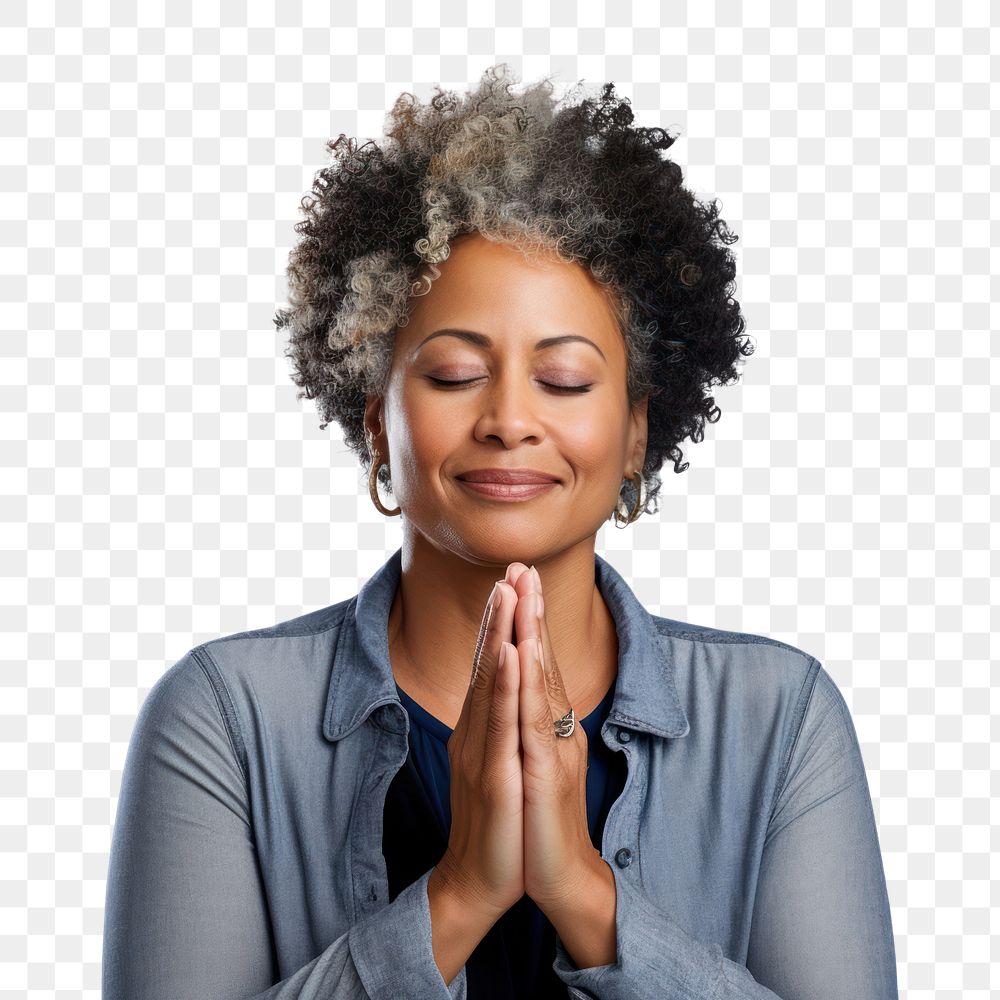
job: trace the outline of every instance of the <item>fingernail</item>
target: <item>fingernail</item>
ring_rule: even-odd
[[[538,617],[541,618],[544,613],[544,601],[543,597],[540,592],[536,592],[536,596],[538,612]]]
[[[488,602],[490,607],[491,611],[495,612],[501,604],[502,594],[499,588],[499,581],[495,582],[495,583]]]
[[[536,587],[540,592],[541,588],[541,584],[540,577],[536,568],[532,565],[532,570],[534,577]]]

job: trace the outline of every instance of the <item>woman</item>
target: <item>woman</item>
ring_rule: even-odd
[[[596,533],[611,515],[623,527],[651,508],[665,457],[681,472],[679,443],[719,416],[706,386],[732,380],[745,349],[725,225],[682,186],[678,167],[658,155],[674,141],[660,130],[632,129],[629,107],[607,84],[600,98],[555,108],[547,81],[514,96],[501,64],[464,97],[440,92],[425,106],[399,98],[384,148],[332,142],[340,163],[318,175],[289,269],[290,301],[276,321],[289,331],[295,378],[368,467],[371,498],[382,513],[402,516],[403,545],[354,598],[276,626],[216,639],[191,650],[158,681],[144,703],[129,747],[112,850],[105,928],[104,998],[386,998],[411,997],[784,998],[883,1000],[897,995],[890,913],[867,779],[848,707],[817,659],[783,642],[652,616],[595,548]],[[399,505],[389,509],[377,492],[380,481]]]

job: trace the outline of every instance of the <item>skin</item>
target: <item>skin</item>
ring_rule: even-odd
[[[388,460],[403,527],[401,578],[387,624],[391,668],[402,690],[451,728],[452,828],[447,851],[427,882],[436,960],[448,983],[497,916],[526,893],[547,916],[578,968],[606,965],[617,959],[616,888],[613,871],[590,840],[586,803],[587,735],[579,724],[568,738],[557,737],[551,724],[572,706],[579,721],[596,707],[618,676],[618,644],[614,621],[595,583],[595,537],[616,504],[622,479],[642,467],[646,443],[648,399],[629,405],[625,345],[606,293],[581,266],[547,255],[526,259],[517,250],[472,233],[455,241],[428,295],[414,298],[407,325],[397,329],[385,396],[371,395],[366,401],[365,428],[378,454]],[[461,484],[457,474],[481,467],[528,467],[556,476],[558,484],[529,499],[510,502],[484,496]],[[496,581],[502,605],[491,627],[474,684],[469,681],[483,610]],[[569,334],[582,338],[540,348],[538,341]],[[444,328],[474,331],[471,336],[437,335]],[[501,643],[507,654],[502,670],[497,664]],[[434,379],[467,383],[442,387]],[[583,393],[558,388],[586,385]]]
[[[390,656],[396,681],[413,699],[454,730],[469,687],[471,661],[486,600],[497,579],[512,583],[533,564],[544,587],[544,608],[552,661],[558,665],[566,697],[581,720],[598,705],[617,677],[618,644],[613,619],[593,579],[596,535],[615,507],[622,479],[641,469],[646,447],[648,398],[629,406],[625,345],[605,291],[582,266],[539,254],[527,260],[516,250],[473,233],[457,237],[428,294],[413,298],[408,325],[398,328],[385,396],[368,395],[364,424],[391,470],[394,504],[403,510],[402,575],[388,621]],[[483,467],[527,467],[556,475],[559,485],[531,499],[508,503],[479,495],[455,480],[456,474]],[[448,334],[420,343],[443,327],[470,330],[490,338],[485,348]],[[535,351],[537,341],[569,333],[587,337],[600,349],[575,340]],[[428,376],[451,380],[476,379],[461,387],[436,386]],[[561,392],[548,386],[591,385],[589,392]],[[553,720],[567,710],[553,705]]]

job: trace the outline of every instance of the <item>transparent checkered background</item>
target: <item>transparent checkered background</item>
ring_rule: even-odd
[[[332,136],[380,137],[386,109],[404,88],[427,98],[434,83],[463,88],[494,61],[509,61],[525,81],[554,71],[557,85],[614,80],[643,123],[681,129],[671,151],[699,197],[717,197],[738,241],[740,300],[757,347],[739,384],[716,391],[723,418],[686,450],[687,473],[665,472],[661,513],[621,532],[608,524],[597,544],[653,612],[702,624],[767,634],[818,655],[850,703],[869,773],[891,899],[902,998],[1000,997],[996,895],[992,661],[994,630],[995,292],[996,35],[988,3],[709,4],[527,2],[385,4],[199,3],[141,4],[5,0],[0,7],[2,394],[2,578],[3,590],[0,997],[99,998],[105,877],[124,756],[139,705],[156,679],[189,648],[214,637],[283,620],[351,596],[401,542],[399,522],[378,514],[334,423],[324,432],[312,403],[298,400],[271,316],[286,294],[284,272],[300,202]]]

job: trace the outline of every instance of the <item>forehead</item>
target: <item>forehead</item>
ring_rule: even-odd
[[[596,342],[610,363],[622,347],[621,336],[609,294],[581,264],[562,261],[547,251],[531,251],[527,257],[517,248],[493,242],[476,233],[464,235],[453,241],[449,258],[437,266],[441,273],[433,280],[428,294],[411,298],[408,324],[397,331],[397,340],[411,348],[437,328],[452,327],[482,332],[498,346],[504,343],[534,343],[541,338],[572,334],[582,335]],[[458,343],[454,338],[440,337],[431,343]]]

